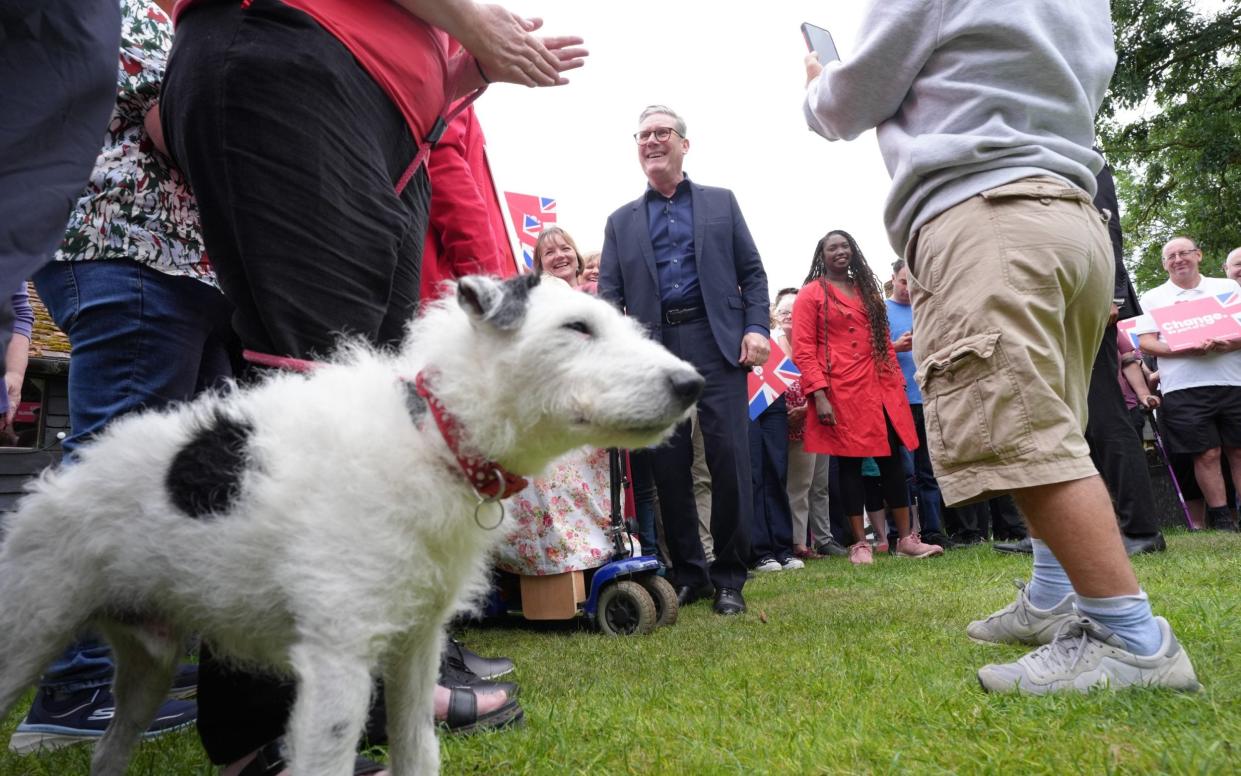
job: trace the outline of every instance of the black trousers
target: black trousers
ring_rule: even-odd
[[[952,535],[964,541],[986,539],[989,535],[997,540],[1019,540],[1028,536],[1028,530],[1014,500],[1008,495],[1001,495],[988,500],[944,509],[945,525]]]
[[[722,358],[706,317],[676,325],[664,325],[661,335],[663,345],[675,355],[691,363],[705,379],[705,389],[698,403],[698,417],[703,436],[706,462],[711,475],[712,493],[711,531],[716,558],[708,569],[698,532],[698,519],[691,473],[693,455],[689,421],[680,424],[669,441],[651,451],[667,544],[677,585],[726,587],[742,590],[747,576],[753,506],[748,431],[747,370]]]
[[[1147,536],[1159,532],[1159,521],[1155,511],[1155,502],[1146,458],[1141,441],[1129,416],[1118,380],[1119,358],[1116,342],[1117,328],[1109,325],[1105,332],[1094,362],[1088,393],[1088,421],[1085,433],[1092,459],[1105,482],[1116,508],[1121,530],[1126,536]]]
[[[783,562],[792,556],[793,537],[791,508],[788,497],[788,431],[787,404],[784,396],[780,396],[772,405],[755,420],[750,421],[749,434],[749,449],[752,474],[753,505],[750,562],[756,564],[770,558]]]
[[[396,342],[416,310],[430,190],[424,169],[399,196],[393,187],[416,152],[403,115],[339,42],[304,14],[275,0],[256,0],[246,8],[234,0],[195,6],[181,17],[163,88],[161,116],[169,147],[197,196],[207,250],[225,294],[237,309],[233,323],[246,347],[270,353],[312,358],[330,351],[342,333],[357,334],[377,344]],[[293,697],[292,684],[229,669],[215,659],[208,644],[204,649],[199,688],[199,732],[210,759],[217,764],[235,760],[284,733]]]
[[[256,0],[246,8],[234,0],[193,6],[179,22],[159,105],[169,149],[187,176],[198,201],[206,246],[223,291],[235,307],[234,325],[245,347],[274,354],[313,358],[331,352],[342,333],[381,343],[397,342],[417,308],[421,259],[428,216],[429,185],[424,168],[399,196],[393,188],[417,151],[403,115],[346,48],[309,16],[276,0]]]

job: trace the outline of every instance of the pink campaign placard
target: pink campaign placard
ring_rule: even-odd
[[[1211,296],[1150,310],[1149,313],[1160,330],[1161,336],[1172,350],[1182,350],[1198,346],[1209,337],[1224,340],[1241,338],[1241,324],[1233,314],[1234,310],[1227,308],[1218,298]]]

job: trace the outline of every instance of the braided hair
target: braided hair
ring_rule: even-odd
[[[860,297],[868,320],[871,336],[872,356],[882,371],[894,369],[895,365],[889,357],[889,328],[886,308],[881,291],[881,286],[867,262],[856,241],[849,233],[842,230],[831,230],[817,243],[810,269],[803,286],[818,280],[823,287],[824,297],[824,320],[826,325],[831,299],[827,286],[827,269],[824,248],[828,239],[834,235],[839,235],[845,238],[851,250],[851,258],[848,267],[848,275]]]

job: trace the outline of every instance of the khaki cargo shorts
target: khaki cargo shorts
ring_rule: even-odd
[[[928,222],[914,236],[906,249],[914,314],[914,355],[923,396],[929,451],[946,504],[961,504],[1015,489],[1080,479],[1096,474],[1084,436],[1090,373],[1109,313],[1114,280],[1114,261],[1104,218],[1085,192],[1052,177],[1035,177],[997,187],[962,202]]]

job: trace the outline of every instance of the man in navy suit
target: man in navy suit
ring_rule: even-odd
[[[711,530],[716,558],[708,567],[700,540],[691,476],[692,452],[689,421],[682,424],[668,443],[652,450],[656,484],[679,599],[684,605],[713,594],[715,611],[726,616],[745,612],[741,590],[747,577],[752,500],[748,439],[747,374],[751,366],[765,364],[769,351],[769,302],[766,276],[757,250],[732,192],[691,182],[681,168],[689,147],[684,120],[666,106],[654,105],[643,110],[636,135],[639,162],[649,182],[643,195],[615,211],[608,219],[600,267],[599,295],[624,309],[675,354],[693,364],[707,382],[697,408],[712,485]]]

